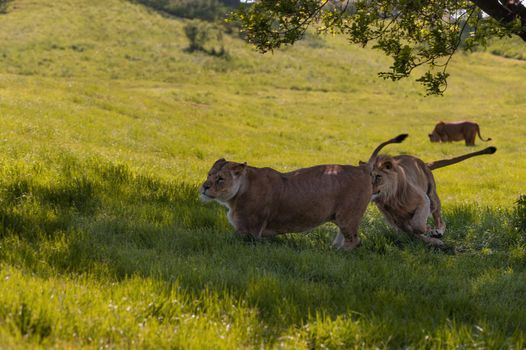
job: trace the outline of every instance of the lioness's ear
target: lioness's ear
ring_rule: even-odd
[[[214,164],[214,166],[218,164],[226,162],[227,161],[223,158],[221,158],[217,160],[216,161]]]
[[[231,168],[232,173],[236,176],[236,177],[241,175],[245,169],[247,164],[245,161],[244,163],[235,165],[235,166]]]

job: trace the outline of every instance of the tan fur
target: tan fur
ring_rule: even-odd
[[[383,143],[374,151],[368,163],[359,166],[343,165],[319,165],[286,173],[282,173],[270,168],[258,168],[220,159],[215,162],[208,174],[207,179],[199,189],[202,200],[216,200],[229,208],[228,217],[231,224],[239,235],[257,238],[267,237],[290,232],[302,232],[316,227],[325,222],[334,222],[341,230],[333,243],[336,247],[350,250],[359,244],[358,227],[372,194],[370,172],[376,156],[381,148],[387,144],[401,142],[408,135],[402,135]]]
[[[371,174],[373,181],[373,194],[372,199],[390,224],[400,230],[414,235],[429,244],[437,246],[443,245],[442,241],[436,238],[444,234],[446,226],[441,216],[441,203],[436,190],[436,184],[432,172],[435,169],[457,163],[466,159],[483,154],[493,154],[496,150],[495,146],[451,159],[438,161],[426,164],[418,158],[410,155],[401,155],[393,157],[387,156],[379,156],[373,166]],[[432,214],[435,228],[427,226],[427,219]]]
[[[441,121],[436,124],[431,134],[428,135],[431,142],[448,142],[465,140],[465,144],[468,146],[474,146],[477,134],[482,141],[490,141],[492,138],[483,139],[480,134],[480,128],[477,123],[468,121],[451,122],[445,123]]]

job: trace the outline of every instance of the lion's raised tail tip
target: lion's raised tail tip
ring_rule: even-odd
[[[497,148],[493,146],[486,148],[487,155],[488,154],[492,154],[496,152],[497,150]]]
[[[407,134],[401,134],[399,135],[393,139],[393,142],[400,143],[404,141],[409,135]]]

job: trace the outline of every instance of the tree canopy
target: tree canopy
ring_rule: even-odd
[[[447,86],[447,66],[454,52],[460,47],[470,50],[480,45],[486,45],[489,38],[516,35],[526,41],[526,9],[520,0],[348,0],[259,0],[241,7],[234,15],[240,22],[248,40],[262,52],[271,51],[283,45],[292,44],[302,38],[308,27],[313,26],[320,32],[344,34],[350,42],[379,49],[394,60],[389,70],[378,74],[385,79],[398,80],[409,76],[416,67],[422,66],[426,67],[425,72],[416,80],[425,85],[428,94],[442,94]]]

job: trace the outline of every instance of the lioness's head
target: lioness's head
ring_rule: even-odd
[[[434,129],[433,132],[430,134],[428,134],[429,138],[431,142],[439,142],[440,140],[440,138],[438,134]]]
[[[239,191],[242,181],[243,176],[246,170],[246,164],[230,162],[222,158],[215,162],[209,172],[206,180],[199,189],[200,198],[205,201],[212,200],[217,200],[221,202],[226,202],[235,196]]]
[[[398,167],[396,160],[388,156],[381,156],[376,159],[371,172],[373,189],[372,199],[373,201],[382,199],[384,200],[396,195],[400,176],[403,176],[403,170]]]

